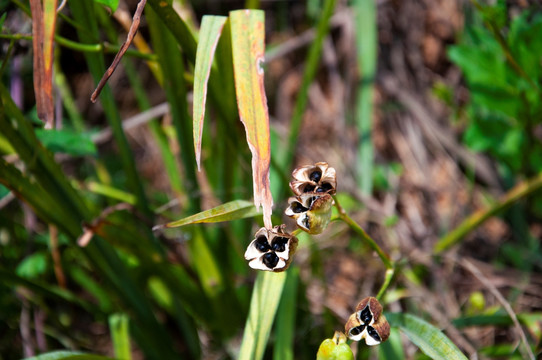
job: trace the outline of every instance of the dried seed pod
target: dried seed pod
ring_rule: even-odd
[[[305,193],[322,193],[335,194],[337,185],[336,176],[336,172],[334,168],[329,166],[326,162],[319,162],[315,164],[303,166],[296,168],[292,173],[293,181],[289,184],[293,192],[298,196]]]
[[[281,272],[288,268],[297,247],[298,241],[296,237],[289,234],[284,231],[285,225],[283,224],[270,229],[262,228],[257,231],[255,235],[255,239],[250,243],[244,255],[245,259],[249,261],[249,266],[254,269],[268,271]]]
[[[384,315],[382,315],[382,307],[376,298],[372,297],[365,298],[357,305],[355,313],[351,315],[345,326],[346,333],[349,338],[356,341],[360,341],[361,339],[365,339],[366,344],[372,346],[377,345],[388,339],[390,332],[390,327]]]
[[[318,195],[314,193],[307,193],[296,197],[292,197],[288,200],[289,206],[285,211],[285,215],[295,219],[298,227],[311,234],[318,234],[322,233],[329,223],[331,216],[331,210],[334,202],[332,197],[328,194]]]

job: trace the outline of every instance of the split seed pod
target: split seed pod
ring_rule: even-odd
[[[336,172],[334,168],[329,166],[326,162],[319,162],[315,164],[303,166],[297,168],[292,172],[292,176],[294,179],[289,185],[293,192],[298,196],[305,193],[327,193],[332,195],[335,194],[337,185],[336,176]]]
[[[370,346],[377,345],[388,339],[390,332],[390,326],[382,312],[382,307],[376,298],[372,297],[366,297],[357,305],[355,313],[351,315],[345,326],[345,330],[348,337],[355,341],[360,341],[361,339],[365,339],[366,344]]]
[[[303,230],[311,234],[321,234],[330,222],[332,206],[334,202],[330,194],[326,194],[318,195],[314,193],[306,193],[299,196],[288,198],[289,206],[285,211],[285,215],[296,220],[297,226]]]
[[[298,244],[298,239],[294,236],[284,232],[285,224],[276,226],[271,229],[262,228],[257,231],[255,235],[255,239],[250,243],[244,255],[245,259],[249,262],[249,266],[254,269],[267,271],[280,272],[284,271],[289,267]]]

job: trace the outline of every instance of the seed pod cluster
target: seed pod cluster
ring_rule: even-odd
[[[286,215],[295,219],[298,227],[311,234],[319,234],[325,229],[330,220],[333,201],[331,194],[336,194],[336,174],[334,169],[324,162],[319,162],[313,165],[302,166],[294,170],[292,174],[293,180],[290,185],[296,196],[289,199],[289,206],[286,210]],[[285,224],[270,229],[263,227],[256,232],[255,237],[248,246],[244,256],[251,268],[259,270],[278,272],[284,271],[289,267],[298,244],[297,238],[285,231]]]
[[[276,226],[271,229],[262,228],[257,231],[254,239],[249,245],[244,255],[245,259],[249,262],[249,266],[254,269],[267,271],[280,272],[286,270],[291,262],[299,241],[295,236],[284,232],[285,224]]]
[[[382,312],[383,310],[381,305],[375,297],[366,297],[357,305],[356,310],[350,317],[345,326],[345,331],[348,337],[354,341],[358,341],[365,339],[366,344],[372,346],[380,344],[388,339],[390,332],[390,326]]]
[[[311,234],[318,234],[322,233],[330,221],[333,202],[332,194],[335,194],[337,182],[335,169],[331,167],[325,162],[319,162],[313,165],[302,166],[294,170],[292,174],[293,180],[290,184],[290,187],[296,196],[292,197],[288,200],[289,206],[285,212],[286,215],[296,220],[297,226],[303,230]]]

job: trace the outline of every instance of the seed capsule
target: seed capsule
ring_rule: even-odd
[[[384,341],[386,341],[390,333],[390,326],[382,312],[383,310],[381,305],[375,297],[366,297],[356,306],[356,312],[351,315],[345,326],[345,330],[348,337],[353,340],[358,341],[365,339],[366,344],[372,346],[377,345]]]
[[[294,179],[290,184],[292,191],[298,196],[307,193],[316,193],[323,194],[321,193],[335,194],[337,185],[335,168],[331,167],[325,162],[319,162],[315,164],[303,166],[297,168],[292,172],[292,176]]]
[[[286,270],[291,262],[296,249],[298,242],[297,238],[285,232],[284,229],[285,225],[281,225],[269,230],[265,228],[261,228],[256,232],[254,240],[248,246],[244,256],[247,261],[249,261],[249,266],[254,269],[268,271],[280,272]]]

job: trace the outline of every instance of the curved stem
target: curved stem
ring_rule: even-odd
[[[393,269],[394,267],[389,257],[378,245],[361,227],[361,226],[354,221],[346,212],[342,207],[334,195],[335,204],[340,218],[343,221],[354,231],[377,253],[388,270]]]
[[[384,282],[381,287],[377,295],[376,294],[376,298],[380,301],[384,294],[387,289],[388,288],[395,273],[395,267],[391,268],[388,268],[386,271]]]

